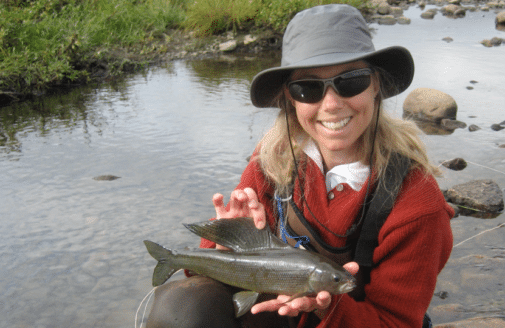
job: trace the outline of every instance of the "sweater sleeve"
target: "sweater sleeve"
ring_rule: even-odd
[[[404,184],[395,206],[379,234],[379,245],[374,252],[374,266],[371,271],[369,284],[365,286],[366,299],[359,303],[347,295],[335,296],[329,312],[318,327],[421,327],[424,315],[430,303],[436,284],[437,277],[448,259],[452,248],[452,236],[449,219],[453,217],[453,210],[446,204],[433,177],[423,178],[410,176],[410,181]]]

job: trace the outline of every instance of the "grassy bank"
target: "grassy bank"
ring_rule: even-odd
[[[0,102],[21,99],[27,95],[41,94],[51,87],[84,83],[100,78],[105,74],[109,76],[132,70],[147,63],[158,55],[168,51],[171,40],[171,30],[193,31],[196,38],[229,31],[247,30],[252,27],[269,28],[281,32],[297,11],[319,4],[345,2],[357,7],[363,7],[366,0],[350,0],[334,1],[312,0],[122,0],[4,0],[0,4]]]

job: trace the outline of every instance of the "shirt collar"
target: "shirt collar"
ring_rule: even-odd
[[[341,183],[347,183],[353,190],[357,191],[361,190],[369,175],[370,170],[369,166],[365,165],[358,161],[353,163],[345,164],[336,166],[326,173],[325,182],[326,180],[326,187],[328,192]],[[304,147],[304,152],[314,161],[324,175],[323,158],[315,143],[311,138]]]

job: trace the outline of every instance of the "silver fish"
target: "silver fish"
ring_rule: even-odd
[[[246,313],[254,304],[260,293],[289,295],[293,298],[310,295],[314,295],[321,291],[327,291],[333,294],[349,293],[355,286],[355,278],[343,268],[320,254],[294,248],[284,243],[267,229],[258,230],[251,218],[237,218],[208,221],[201,223],[184,225],[191,231],[201,237],[227,247],[232,250],[201,249],[179,250],[169,250],[151,241],[144,241],[148,251],[158,262],[153,274],[153,286],[161,285],[180,269],[187,269],[197,273],[214,279],[229,285],[235,286],[246,290],[235,294],[233,298],[237,318]]]

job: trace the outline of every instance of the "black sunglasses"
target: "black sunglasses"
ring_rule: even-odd
[[[318,78],[302,79],[288,82],[288,89],[291,96],[294,100],[304,103],[316,103],[323,99],[328,86],[332,86],[337,93],[342,97],[349,98],[358,95],[367,89],[371,83],[371,74],[373,74],[373,68],[364,68],[347,72],[328,79],[316,79]]]

